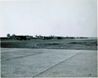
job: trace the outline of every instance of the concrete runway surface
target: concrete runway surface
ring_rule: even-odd
[[[2,48],[1,51],[1,76],[5,78],[20,78],[24,77],[28,78],[31,77],[35,78],[46,77],[96,77],[97,75],[97,51],[95,50],[73,50],[57,49],[27,49],[21,48],[23,49],[15,48]]]

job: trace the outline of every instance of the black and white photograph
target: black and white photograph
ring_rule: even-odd
[[[97,78],[97,48],[97,38],[98,40],[97,33],[97,0],[0,0],[0,70],[1,76],[0,78]]]

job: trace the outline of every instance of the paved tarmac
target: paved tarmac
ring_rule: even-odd
[[[25,77],[29,78],[30,77],[43,77],[41,78],[46,77],[96,77],[97,75],[97,51],[95,50],[73,50],[57,49],[27,49],[11,48],[2,48],[1,51],[1,76],[5,78],[15,78],[13,77],[20,78]]]

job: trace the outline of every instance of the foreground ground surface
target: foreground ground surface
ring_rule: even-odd
[[[1,72],[1,76],[5,78],[11,78],[18,77],[16,78],[23,77],[96,77],[97,75],[97,54],[96,50],[72,50],[56,49],[27,49],[9,48],[2,48],[1,51]]]

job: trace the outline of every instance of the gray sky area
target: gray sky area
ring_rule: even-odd
[[[1,1],[0,4],[0,36],[6,36],[7,33],[21,35],[50,35],[67,36],[81,36],[96,37],[97,31],[96,32],[97,26],[97,4],[96,0],[22,0],[24,1],[20,0],[16,1],[17,0],[13,1]]]

